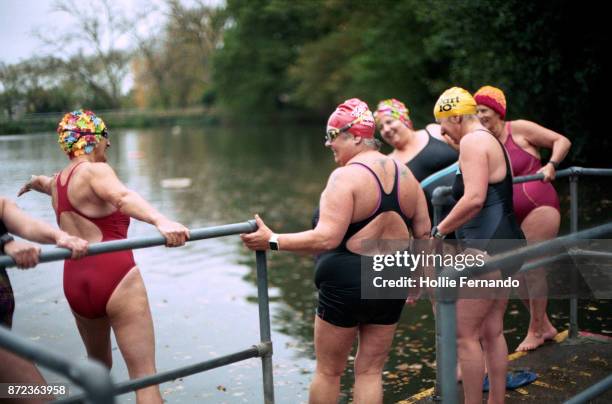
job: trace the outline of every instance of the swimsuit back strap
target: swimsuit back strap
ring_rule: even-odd
[[[85,162],[83,160],[72,167],[66,179],[66,181],[64,185],[61,185],[61,178],[60,180],[61,175],[62,174],[58,175],[58,185],[67,188],[69,184],[69,182],[76,168],[83,163]]]
[[[369,171],[374,177],[375,178],[381,192],[381,194],[384,194],[384,189],[380,180],[375,172],[370,167],[363,163],[359,162],[354,162],[349,164],[350,165],[358,165],[363,167]]]

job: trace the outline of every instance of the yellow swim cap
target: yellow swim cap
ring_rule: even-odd
[[[453,87],[446,90],[439,98],[434,107],[434,115],[437,120],[453,116],[476,114],[476,102],[470,93],[464,89],[459,87]]]

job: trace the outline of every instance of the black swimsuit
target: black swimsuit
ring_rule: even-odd
[[[411,229],[411,220],[402,212],[399,202],[399,169],[395,163],[396,172],[393,188],[389,194],[385,193],[381,183],[374,171],[364,164],[360,163],[352,163],[364,167],[374,175],[378,184],[380,199],[377,209],[367,218],[358,222],[350,224],[342,241],[337,248],[323,253],[318,257],[315,267],[315,284],[319,291],[317,314],[321,319],[340,327],[354,327],[360,324],[393,324],[398,321],[405,303],[405,299],[361,299],[361,264],[362,256],[351,252],[346,245],[349,239],[365,227],[381,213],[391,211],[398,213],[408,228]],[[318,217],[314,217],[313,223],[314,227],[318,221]]]
[[[10,328],[12,324],[12,319],[15,306],[13,291],[8,276],[4,267],[0,267],[0,324]],[[3,222],[0,219],[0,235],[6,234],[7,230]]]
[[[427,129],[423,129],[427,132],[429,138],[427,144],[416,156],[405,164],[411,171],[419,183],[431,175],[447,167],[457,161],[458,157],[458,153],[454,149],[444,142],[432,136]]]
[[[433,224],[433,206],[431,200],[434,190],[440,186],[451,186],[455,176],[455,170],[448,168],[457,162],[458,154],[454,149],[444,142],[432,136],[427,129],[423,129],[427,132],[429,138],[426,146],[411,160],[406,165],[411,171],[417,180],[421,185],[426,197],[430,219]],[[443,206],[441,220],[449,213],[452,208],[453,204]],[[422,181],[427,179],[426,184]]]
[[[522,240],[526,239],[515,217],[513,206],[513,184],[511,166],[503,146],[496,137],[504,155],[506,170],[506,175],[502,181],[492,184],[488,184],[486,199],[480,212],[475,217],[455,231],[457,238],[462,240],[463,246],[487,251],[491,256],[524,244],[523,241],[513,242],[509,240]],[[453,197],[458,201],[464,195],[464,186],[462,174],[458,169],[452,189]],[[510,268],[506,268],[501,271],[504,277],[510,276],[522,266],[518,264]],[[491,242],[491,240],[508,240],[501,242]]]

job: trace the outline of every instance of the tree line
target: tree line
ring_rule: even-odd
[[[507,95],[509,119],[528,118],[571,137],[575,163],[603,163],[611,142],[603,134],[600,112],[605,112],[606,64],[603,55],[608,36],[603,15],[592,4],[563,0],[526,2],[521,0],[463,0],[455,3],[430,0],[228,0],[217,8],[200,0],[183,4],[178,0],[165,1],[165,24],[142,34],[136,24],[147,19],[152,10],[141,10],[135,15],[128,15],[110,1],[98,1],[99,10],[87,20],[96,23],[78,26],[47,42],[63,44],[62,51],[30,59],[14,65],[0,65],[0,102],[4,116],[11,116],[18,107],[29,112],[59,111],[82,105],[94,108],[172,108],[205,105],[234,120],[321,122],[336,104],[350,97],[360,97],[374,107],[378,100],[393,97],[405,101],[418,128],[433,120],[432,109],[437,96],[449,86],[458,85],[472,91],[487,83],[503,89]],[[74,2],[61,0],[55,5],[59,12],[74,13]],[[121,86],[130,71],[134,81],[128,93],[121,93]],[[127,38],[129,49],[119,48],[113,38]]]

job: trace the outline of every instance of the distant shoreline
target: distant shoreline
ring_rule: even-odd
[[[95,113],[103,118],[109,128],[147,128],[151,127],[183,125],[187,126],[194,125],[218,125],[221,120],[217,112],[208,108],[188,108],[190,109],[156,110],[100,110]],[[64,112],[54,113],[26,114],[14,120],[0,119],[0,135],[15,135],[45,131],[55,131],[56,127]]]

